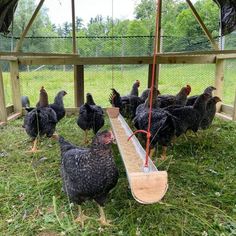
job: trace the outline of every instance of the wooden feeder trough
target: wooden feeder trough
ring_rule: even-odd
[[[144,171],[144,163],[146,154],[143,148],[140,144],[137,138],[134,135],[128,142],[128,138],[132,135],[132,131],[120,113],[118,108],[107,108],[107,111],[114,134],[117,142],[120,153],[122,157],[132,194],[135,200],[143,204],[150,204],[158,202],[163,198],[167,190],[168,186],[167,171],[159,171],[153,163],[149,157],[149,167],[148,172]]]

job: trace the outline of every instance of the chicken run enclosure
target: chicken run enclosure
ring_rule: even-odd
[[[167,211],[178,211],[180,208],[177,201],[176,209],[168,202],[160,202],[164,196],[170,197],[171,194],[178,202],[184,194],[200,197],[194,202],[194,210],[198,209],[198,205],[203,218],[194,215],[191,210],[183,209],[189,201],[184,199],[182,203],[181,235],[189,231],[184,229],[188,217],[198,222],[193,224],[194,233],[189,228],[190,235],[208,235],[204,228],[209,229],[209,232],[221,232],[223,226],[226,228],[229,227],[224,225],[225,222],[229,223],[230,230],[236,232],[234,217],[235,214],[235,199],[230,203],[233,207],[228,205],[226,211],[223,206],[231,199],[236,189],[230,189],[234,182],[235,172],[229,170],[230,163],[233,170],[235,155],[224,150],[221,152],[219,133],[226,134],[226,132],[234,130],[234,122],[227,121],[236,121],[236,49],[223,49],[224,38],[236,29],[235,15],[228,12],[236,12],[236,5],[233,1],[212,0],[219,8],[219,37],[213,37],[200,16],[191,0],[183,1],[190,10],[206,40],[201,46],[197,43],[192,50],[185,51],[180,49],[179,51],[165,50],[165,38],[162,34],[162,18],[165,13],[163,10],[163,0],[156,0],[155,14],[155,32],[148,36],[115,36],[112,28],[112,35],[106,36],[81,37],[76,34],[75,10],[80,5],[75,0],[71,0],[71,36],[63,38],[57,37],[26,37],[36,18],[46,0],[39,0],[31,17],[19,36],[7,35],[13,30],[13,16],[18,4],[20,4],[19,0],[4,0],[0,5],[0,131],[6,135],[8,127],[13,127],[10,136],[19,138],[25,130],[33,140],[32,154],[32,162],[29,167],[33,169],[32,173],[37,182],[35,193],[40,189],[38,194],[40,202],[31,214],[30,207],[23,212],[23,218],[17,210],[17,203],[12,206],[13,211],[18,213],[12,213],[7,203],[4,212],[9,212],[7,220],[4,219],[6,232],[16,232],[21,226],[14,226],[14,214],[20,217],[20,222],[28,221],[33,214],[33,222],[38,216],[42,218],[42,211],[46,211],[48,215],[53,214],[58,223],[50,228],[58,232],[61,231],[61,235],[76,231],[76,235],[80,232],[89,232],[88,235],[93,235],[89,230],[89,224],[84,228],[83,211],[81,210],[81,203],[77,200],[82,226],[77,233],[77,226],[73,226],[77,219],[74,218],[72,210],[73,205],[66,184],[68,184],[70,177],[66,180],[66,168],[63,164],[68,158],[64,158],[62,154],[68,147],[68,143],[73,147],[74,153],[81,148],[81,154],[89,150],[89,159],[94,147],[96,157],[105,157],[98,172],[104,167],[105,171],[110,171],[110,163],[116,171],[115,175],[111,170],[111,175],[114,174],[113,184],[115,186],[118,180],[117,160],[113,160],[115,149],[116,157],[121,157],[124,170],[120,173],[128,178],[127,192],[132,193],[133,198],[139,203],[155,206],[154,203],[160,202],[160,209],[171,207]],[[154,107],[158,95],[177,96],[177,92],[184,90],[185,100],[191,91],[191,95],[199,95],[205,103],[203,104],[206,112],[206,102],[210,95],[206,92],[202,93],[207,87],[212,86],[214,105],[214,115],[219,118],[216,122],[218,123],[225,121],[229,126],[226,125],[222,129],[215,125],[211,141],[196,138],[196,143],[189,145],[194,135],[190,135],[190,141],[187,140],[187,129],[195,132],[201,128],[199,133],[202,139],[202,133],[205,132],[200,120],[196,131],[192,128],[194,125],[192,124],[182,133],[181,140],[185,138],[185,144],[178,150],[178,144],[175,144],[174,138],[181,136],[177,135],[177,126],[183,121],[178,117],[168,112],[162,121],[165,125],[162,126],[168,140],[162,143],[159,140],[152,146],[152,142],[156,137],[161,125],[153,136],[150,130],[153,112],[153,107],[158,109],[164,108],[159,105],[159,107]],[[61,127],[56,129],[56,124],[59,120],[55,111],[54,129],[51,136],[46,133],[47,137],[53,137],[55,135],[55,142],[48,143],[42,149],[48,151],[48,155],[39,154],[35,150],[37,139],[40,141],[37,143],[42,146],[43,138],[38,139],[40,135],[38,108],[49,108],[47,96],[50,104],[59,90],[65,95],[64,102],[66,114]],[[130,93],[136,84],[140,94],[150,87],[148,99],[143,99],[144,109],[147,115],[140,123],[147,122],[146,128],[135,126],[135,117],[125,117],[115,105],[114,99],[116,95],[114,90],[119,91],[121,97]],[[83,105],[88,105],[88,95],[93,96],[95,103],[102,107],[100,114],[104,120],[102,126],[112,128],[113,131],[94,132],[91,143],[87,142],[87,130],[80,127],[79,120],[81,115],[80,110]],[[209,188],[212,188],[214,193],[209,202],[207,200],[203,203],[198,199],[203,198],[196,191],[209,191],[204,181],[199,190],[197,185],[193,189],[186,185],[194,179],[191,172],[189,176],[185,177],[183,172],[194,171],[198,179],[203,178],[203,169],[207,168],[207,174],[227,181],[228,185],[224,186],[225,182],[221,182],[222,193],[221,190],[217,190],[218,186],[209,179]],[[49,184],[42,191],[36,168],[39,166],[40,172],[45,160],[53,167],[52,174],[55,172],[62,177],[63,191],[67,194],[68,199],[60,199],[59,182],[56,182],[59,177],[57,176],[55,182]],[[25,124],[27,122],[25,118],[33,110],[36,110],[37,136],[35,138],[27,132]],[[22,146],[22,149],[29,145],[24,139],[9,145],[9,150],[0,147],[0,160],[7,163],[5,160],[11,151],[13,154],[15,151],[12,145],[15,144],[18,150]],[[180,154],[180,161],[190,158],[195,166],[189,165],[178,167],[174,170],[169,167],[176,164],[174,146],[177,146],[177,152],[186,150],[186,152]],[[82,143],[82,135],[78,137],[73,132],[77,132],[71,124],[75,123],[73,119],[77,117],[77,125],[81,128],[80,134],[85,131],[84,146],[75,146],[66,140],[80,139],[79,144]],[[20,194],[17,193],[17,201],[26,202],[27,196],[34,186],[25,185],[24,180],[22,184],[23,187],[19,186]],[[48,45],[57,42],[55,47],[58,51],[30,50],[35,47],[31,46],[38,43],[40,45],[43,39]],[[98,204],[100,216],[100,222],[103,222],[107,227],[109,224],[106,219],[103,209],[104,205],[103,198],[108,197],[105,194],[98,201],[93,198]],[[161,232],[163,228],[163,235],[168,235],[164,232],[173,232],[169,235],[175,235],[175,221],[173,220],[166,230],[161,216],[159,220],[161,226],[157,232]],[[99,147],[111,144],[116,139],[117,147],[108,150],[111,160],[106,170],[107,153]],[[1,167],[8,180],[7,186],[0,185],[0,190],[8,194],[11,184],[7,167]],[[218,152],[219,155],[213,165],[218,168],[216,172],[211,166],[207,166],[207,155],[212,152],[211,158]],[[47,227],[34,225],[26,226],[24,233],[33,227],[33,232],[47,232]],[[224,169],[220,163],[218,167],[216,162],[224,155],[230,158]],[[58,202],[68,201],[68,209],[65,209],[58,215]],[[214,199],[224,194],[225,188],[232,192],[222,202]],[[71,173],[84,161],[78,158],[74,164],[70,163]],[[22,105],[22,96],[27,96],[30,101],[29,110]],[[156,160],[153,158],[152,151],[155,149],[156,155],[159,155],[158,145],[162,146],[161,158]],[[58,166],[54,168],[58,163],[54,162],[59,150],[61,151],[60,175]],[[194,149],[198,145],[202,151],[205,147],[208,152],[199,154],[199,161],[196,157],[198,154]],[[23,167],[30,153],[22,154],[22,160],[17,160],[17,164],[21,162]],[[43,197],[50,198],[50,207],[43,208]],[[178,175],[180,181],[184,181],[179,185],[174,186],[174,174]],[[193,112],[194,106],[187,103],[181,104],[181,108],[192,109]],[[215,214],[213,226],[208,223],[209,214]],[[231,141],[227,135],[227,140],[224,140],[225,148],[230,149]],[[134,232],[133,228],[127,235],[141,235],[139,228]],[[152,215],[150,208],[147,206],[140,211]],[[74,221],[65,224],[60,219],[68,217]],[[56,191],[49,196],[42,195],[48,192],[50,187]],[[213,213],[201,212],[201,208],[211,208]],[[129,200],[125,202],[127,209],[132,209],[132,204]],[[136,134],[139,132],[145,133],[144,141]],[[5,195],[3,201],[15,198],[15,196]],[[102,235],[103,228],[96,229],[95,234]],[[171,145],[170,156],[166,157],[166,149]],[[85,51],[80,45],[91,46],[90,50]],[[145,220],[140,216],[132,221],[140,221],[138,224]],[[195,118],[205,114],[199,113],[194,117],[188,113],[186,116]],[[113,215],[119,219],[121,213],[118,210]],[[71,52],[63,51],[66,43]],[[214,225],[219,214],[219,227]],[[45,221],[47,225],[51,223],[52,218],[48,218]],[[156,232],[151,226],[146,232]],[[126,235],[122,230],[115,235]],[[119,208],[123,200],[122,196],[118,202]],[[93,117],[93,132],[95,129],[95,118]],[[24,45],[28,41],[31,47],[24,47]],[[81,202],[83,202],[87,195],[81,197]],[[214,132],[218,139],[212,139]],[[19,128],[19,124],[23,120],[23,126]],[[21,149],[17,158],[24,152]],[[16,179],[19,177],[20,181],[24,178],[16,175]],[[55,150],[59,142],[60,149]],[[197,230],[199,225],[201,226],[201,232]],[[111,202],[114,205],[115,200],[113,198]],[[0,219],[0,229],[3,225]],[[107,235],[113,235],[111,230]],[[0,140],[0,144],[7,142]],[[178,106],[177,102],[171,105]],[[0,218],[2,218],[3,214],[0,212]],[[11,223],[16,229],[11,228]],[[69,229],[64,229],[66,224]],[[112,12],[113,12],[113,0],[112,0]],[[63,150],[62,146],[65,145],[66,148]],[[173,190],[179,188],[176,193]],[[232,211],[232,218],[229,212]],[[124,183],[120,188],[124,188]],[[70,212],[67,216],[65,212]],[[113,15],[111,24],[113,24]],[[46,105],[40,105],[45,102]],[[225,172],[231,173],[226,175]]]

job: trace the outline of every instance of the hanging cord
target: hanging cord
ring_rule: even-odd
[[[146,153],[144,167],[147,172],[148,170],[148,162],[150,147],[150,139],[151,135],[150,131],[151,125],[152,105],[153,106],[152,102],[153,98],[153,92],[154,88],[155,74],[156,56],[157,52],[157,43],[159,28],[158,30],[159,24],[159,15],[158,17],[159,7],[160,7],[157,0],[156,5],[156,23],[155,28],[154,47],[153,59],[152,70],[152,77],[151,84],[150,95],[149,104],[150,104],[148,116],[148,127],[147,131],[143,130],[138,130],[133,133],[128,139],[128,140],[132,139],[130,138],[137,133],[141,132],[146,134],[147,139],[146,144]]]
[[[112,59],[114,56],[114,0],[112,0],[112,23],[111,27],[112,43]],[[114,64],[112,64],[112,88],[114,88]]]

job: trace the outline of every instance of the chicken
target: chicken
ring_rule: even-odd
[[[45,135],[48,137],[52,137],[56,128],[57,118],[56,114],[53,109],[48,107],[48,96],[43,86],[40,91],[40,99],[37,107],[32,110],[25,115],[24,121],[23,128],[24,126],[26,132],[33,140],[33,146],[31,150],[31,152],[36,152],[37,150],[37,140],[38,136],[42,136]]]
[[[158,107],[157,101],[156,97],[158,93],[156,89],[154,88],[152,104],[153,107],[151,115],[151,119],[150,134],[151,134],[150,141],[150,151],[149,155],[151,158],[153,154],[157,143],[161,145],[162,145],[162,152],[161,157],[162,159],[166,159],[166,153],[167,147],[171,142],[175,134],[175,124],[171,115],[166,111]],[[149,96],[146,100],[144,104],[139,105],[136,111],[136,115],[134,119],[133,120],[134,126],[139,130],[143,130],[147,131],[148,129],[149,108],[150,106],[149,101],[150,103],[150,94],[149,92]],[[143,138],[146,142],[146,135],[141,134],[142,140]]]
[[[21,96],[21,101],[22,107],[26,108],[30,107],[30,101],[28,96]]]
[[[144,103],[148,97],[150,90],[150,88],[146,88],[148,89],[145,89],[142,93],[140,97],[141,101]],[[158,89],[157,91],[157,95],[159,96],[160,95],[160,91]]]
[[[138,96],[138,88],[140,85],[140,83],[137,79],[136,82],[133,84],[132,89],[129,95],[123,96],[121,97],[119,93],[113,88],[112,91],[111,96],[110,94],[109,100],[113,107],[119,107],[120,111],[120,112],[124,117],[133,119],[133,118],[135,115],[136,107],[137,109],[138,105],[142,103],[142,101]]]
[[[161,95],[157,98],[161,108],[163,108],[172,105],[179,105],[183,106],[185,105],[187,100],[187,96],[189,95],[191,91],[191,88],[188,84],[186,87],[182,87],[178,94],[176,95]]]
[[[105,122],[104,121],[104,114],[103,110],[100,106],[96,105],[91,94],[89,93],[87,93],[86,98],[86,103],[80,107],[79,114],[79,116],[77,120],[77,123],[80,128],[85,131],[85,135],[84,140],[85,143],[89,143],[88,142],[87,136],[88,130],[92,129],[95,135],[99,130],[99,129],[103,127]]]
[[[65,115],[65,110],[63,101],[63,97],[67,94],[67,92],[63,90],[59,92],[58,93],[54,99],[54,103],[50,104],[49,103],[49,107],[53,109],[55,112],[57,116],[57,121],[59,122]]]
[[[193,95],[195,96],[191,96],[187,98],[187,100],[186,105],[189,106],[193,105],[196,100],[197,99],[199,95]],[[215,89],[216,91],[216,88],[212,86],[210,86],[206,88],[203,92],[204,93],[206,93],[210,95],[210,99],[212,96],[212,94]]]
[[[216,111],[216,106],[217,102],[219,102],[222,100],[218,97],[216,96],[211,98],[210,98],[207,103],[206,106],[206,113],[204,115],[202,120],[200,124],[200,128],[202,129],[206,129],[211,125],[215,115]]]
[[[111,143],[115,140],[112,131],[103,131],[97,133],[92,142],[91,146],[88,148],[80,148],[64,140],[64,137],[59,137],[59,141],[61,152],[61,173],[64,191],[68,196],[71,202],[79,205],[79,214],[77,221],[81,222],[83,227],[85,217],[81,210],[81,204],[85,201],[94,199],[97,203],[99,208],[101,224],[108,224],[104,212],[103,208],[109,192],[112,189],[116,186],[118,179],[118,170],[113,159],[111,148]]]
[[[209,94],[202,93],[199,97],[198,97],[193,106],[189,106],[177,107],[178,108],[173,107],[173,109],[167,109],[167,110],[173,117],[175,124],[176,133],[175,131],[176,138],[177,137],[186,132],[188,130],[192,130],[193,132],[197,132],[199,128],[202,119],[206,111],[206,104],[209,98]]]

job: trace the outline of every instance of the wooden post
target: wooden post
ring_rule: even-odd
[[[7,113],[5,101],[4,88],[3,83],[3,79],[1,67],[0,68],[0,123],[3,122],[3,123],[7,122]]]
[[[187,3],[191,9],[193,13],[193,14],[201,27],[203,30],[205,34],[211,43],[213,48],[216,50],[219,50],[219,48],[217,44],[214,40],[211,34],[202,20],[195,8],[190,0],[186,0]]]
[[[18,42],[17,43],[15,50],[17,53],[20,50],[24,39],[30,28],[37,15],[43,4],[45,0],[41,0],[39,3],[32,16],[26,27],[22,33]]]
[[[215,77],[215,86],[216,90],[214,94],[214,95],[219,97],[222,101],[223,94],[223,90],[224,74],[224,60],[222,59],[216,59]],[[220,112],[222,103],[220,102],[218,102],[216,108],[217,108],[217,112]]]
[[[75,7],[74,0],[71,0],[72,12],[72,39],[73,49],[73,53],[75,54],[77,53],[76,40],[75,24]]]
[[[14,107],[14,112],[18,112],[18,113],[22,114],[21,94],[20,89],[19,73],[18,66],[18,61],[11,61],[10,64],[10,74],[11,78],[12,94],[12,99]]]
[[[152,87],[151,86],[152,78],[152,72],[153,64],[149,64],[148,75],[148,88]],[[160,73],[156,73],[157,71],[157,66],[160,66],[156,64],[155,67],[155,78],[157,75],[158,74]],[[157,85],[158,77],[155,81],[154,86],[156,86]]]
[[[75,65],[74,68],[74,84],[75,88],[74,89],[75,107],[78,107],[84,104],[84,65]]]
[[[236,121],[236,89],[235,92],[235,98],[234,102],[233,113],[232,120]]]

